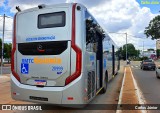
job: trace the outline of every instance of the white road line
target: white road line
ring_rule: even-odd
[[[131,73],[131,74],[135,88],[136,89],[138,90],[135,91],[138,99],[139,104],[146,104],[145,98],[143,96],[142,92],[138,86],[136,81],[133,75],[131,68],[129,66]],[[142,113],[147,113],[147,111],[145,110],[141,110]]]
[[[118,104],[117,108],[116,113],[122,113],[121,109],[120,111],[119,108],[120,110],[120,105],[122,101],[122,96],[124,84],[125,79],[126,75],[126,68],[125,66],[124,74],[123,78],[122,85],[120,92]]]

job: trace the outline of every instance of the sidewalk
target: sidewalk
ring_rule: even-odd
[[[0,104],[34,104],[34,103],[22,101],[17,101],[12,99],[11,97],[11,93],[10,86],[11,88],[10,83],[10,74],[2,74],[4,75],[0,75]],[[6,113],[10,113],[11,111],[8,112],[7,110]],[[15,111],[12,111],[12,113],[15,113]],[[1,110],[0,112],[1,113]]]
[[[12,65],[10,64],[3,64],[4,67],[10,67]]]
[[[0,84],[8,82],[10,82],[10,74],[2,74],[4,75],[0,75]]]
[[[139,92],[136,92],[139,90],[137,86],[134,82],[135,82],[131,70],[129,66],[126,66],[124,72],[124,76],[122,84],[121,93],[120,92],[119,102],[120,106],[118,107],[122,110],[118,110],[118,112],[116,113],[140,113],[143,111],[139,110],[125,110],[123,109],[127,108],[127,107],[126,105],[129,105],[128,107],[130,107],[131,107],[130,105],[133,105],[132,108],[134,108],[134,105],[133,104],[142,104],[141,100],[138,98],[140,97]],[[125,104],[126,104],[125,106],[122,105]]]

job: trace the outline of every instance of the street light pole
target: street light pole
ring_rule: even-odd
[[[1,55],[2,53],[1,58],[1,76],[3,74],[2,70],[3,64],[3,54],[4,50],[3,52],[4,48],[4,37],[5,25],[5,15],[4,13],[3,20],[3,29],[2,42],[2,50]]]
[[[144,56],[144,40],[143,42],[143,58]]]
[[[127,33],[125,33],[126,35],[126,64],[127,62]]]

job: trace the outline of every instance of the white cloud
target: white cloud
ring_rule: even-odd
[[[143,8],[139,10],[139,11],[135,16],[133,20],[132,18],[132,27],[130,29],[132,34],[137,36],[140,37],[147,37],[144,35],[144,31],[145,27],[147,27],[151,19],[154,19],[152,18],[156,16],[156,15],[151,13],[150,9],[145,7],[143,7]]]
[[[0,6],[3,6],[4,5],[4,1],[6,0],[1,0],[0,2]]]
[[[128,0],[130,1],[122,0],[118,0],[120,1],[114,0],[111,1],[107,1],[101,5],[89,8],[90,12],[94,15],[98,22],[100,22],[103,27],[107,29],[108,32],[118,32],[123,33],[127,32],[127,33],[135,36],[144,38],[145,37],[144,32],[145,27],[148,26],[149,21],[154,17],[157,15],[151,13],[150,9],[146,7],[140,8],[139,4],[134,0]],[[126,42],[125,38],[120,35],[112,35],[114,41],[120,46],[122,46]],[[128,37],[128,41],[131,43],[133,43],[136,47],[137,48],[141,49],[141,44],[140,46],[138,42],[140,42],[143,40],[133,37]],[[146,47],[149,48],[155,48],[155,41],[150,40],[152,39],[147,39],[145,38]]]
[[[8,3],[8,7],[11,7],[11,12],[15,12],[13,13],[17,12],[15,8],[17,6],[19,6],[22,10],[34,7],[36,7],[41,4],[48,4],[46,5],[59,3],[63,3],[67,0],[9,0]]]
[[[66,3],[73,3],[71,2],[76,3],[80,3],[86,6],[86,7],[90,7],[89,8],[101,5],[106,1],[112,1],[110,0],[66,0]]]
[[[5,39],[3,40],[7,41],[5,40],[10,41],[11,41],[12,37],[12,31],[13,19],[11,18],[7,18],[6,16],[5,21],[5,32],[3,33],[5,33],[4,37]],[[2,37],[3,27],[3,17],[0,17],[0,21],[1,19],[0,24],[0,35],[1,33],[0,37]],[[3,16],[2,14],[1,16]]]
[[[88,8],[91,13],[97,20],[107,31],[112,32],[119,32],[123,33],[127,32],[129,34],[139,37],[145,37],[144,33],[143,33],[146,26],[148,26],[149,21],[156,15],[151,13],[150,9],[145,7],[141,8],[138,3],[134,0],[127,0],[129,1],[123,0],[92,0],[92,2],[87,0],[39,0],[8,0],[8,5],[5,7],[9,7],[11,8],[11,12],[18,12],[15,10],[15,6],[19,6],[22,10],[27,8],[36,7],[40,4],[49,4],[47,5],[67,2],[68,3],[72,2],[76,2],[80,3],[84,5]],[[142,48],[142,43],[144,39],[140,39],[129,36],[128,38],[128,42],[132,43],[138,48]],[[120,46],[121,46],[126,43],[125,42],[125,35],[116,35],[112,34],[113,40]],[[145,39],[145,42],[146,48],[155,47],[155,42],[150,39]],[[6,22],[6,29],[12,29],[12,23],[9,19],[7,24]],[[8,31],[7,38],[9,39],[11,32],[9,33]],[[0,30],[2,27],[0,22],[0,24]],[[3,3],[1,2],[0,2],[1,5]]]

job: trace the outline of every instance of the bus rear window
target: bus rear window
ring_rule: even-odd
[[[50,13],[42,14],[38,15],[38,28],[40,29],[45,28],[60,27],[64,27],[65,25],[65,12],[53,12],[55,13]]]

